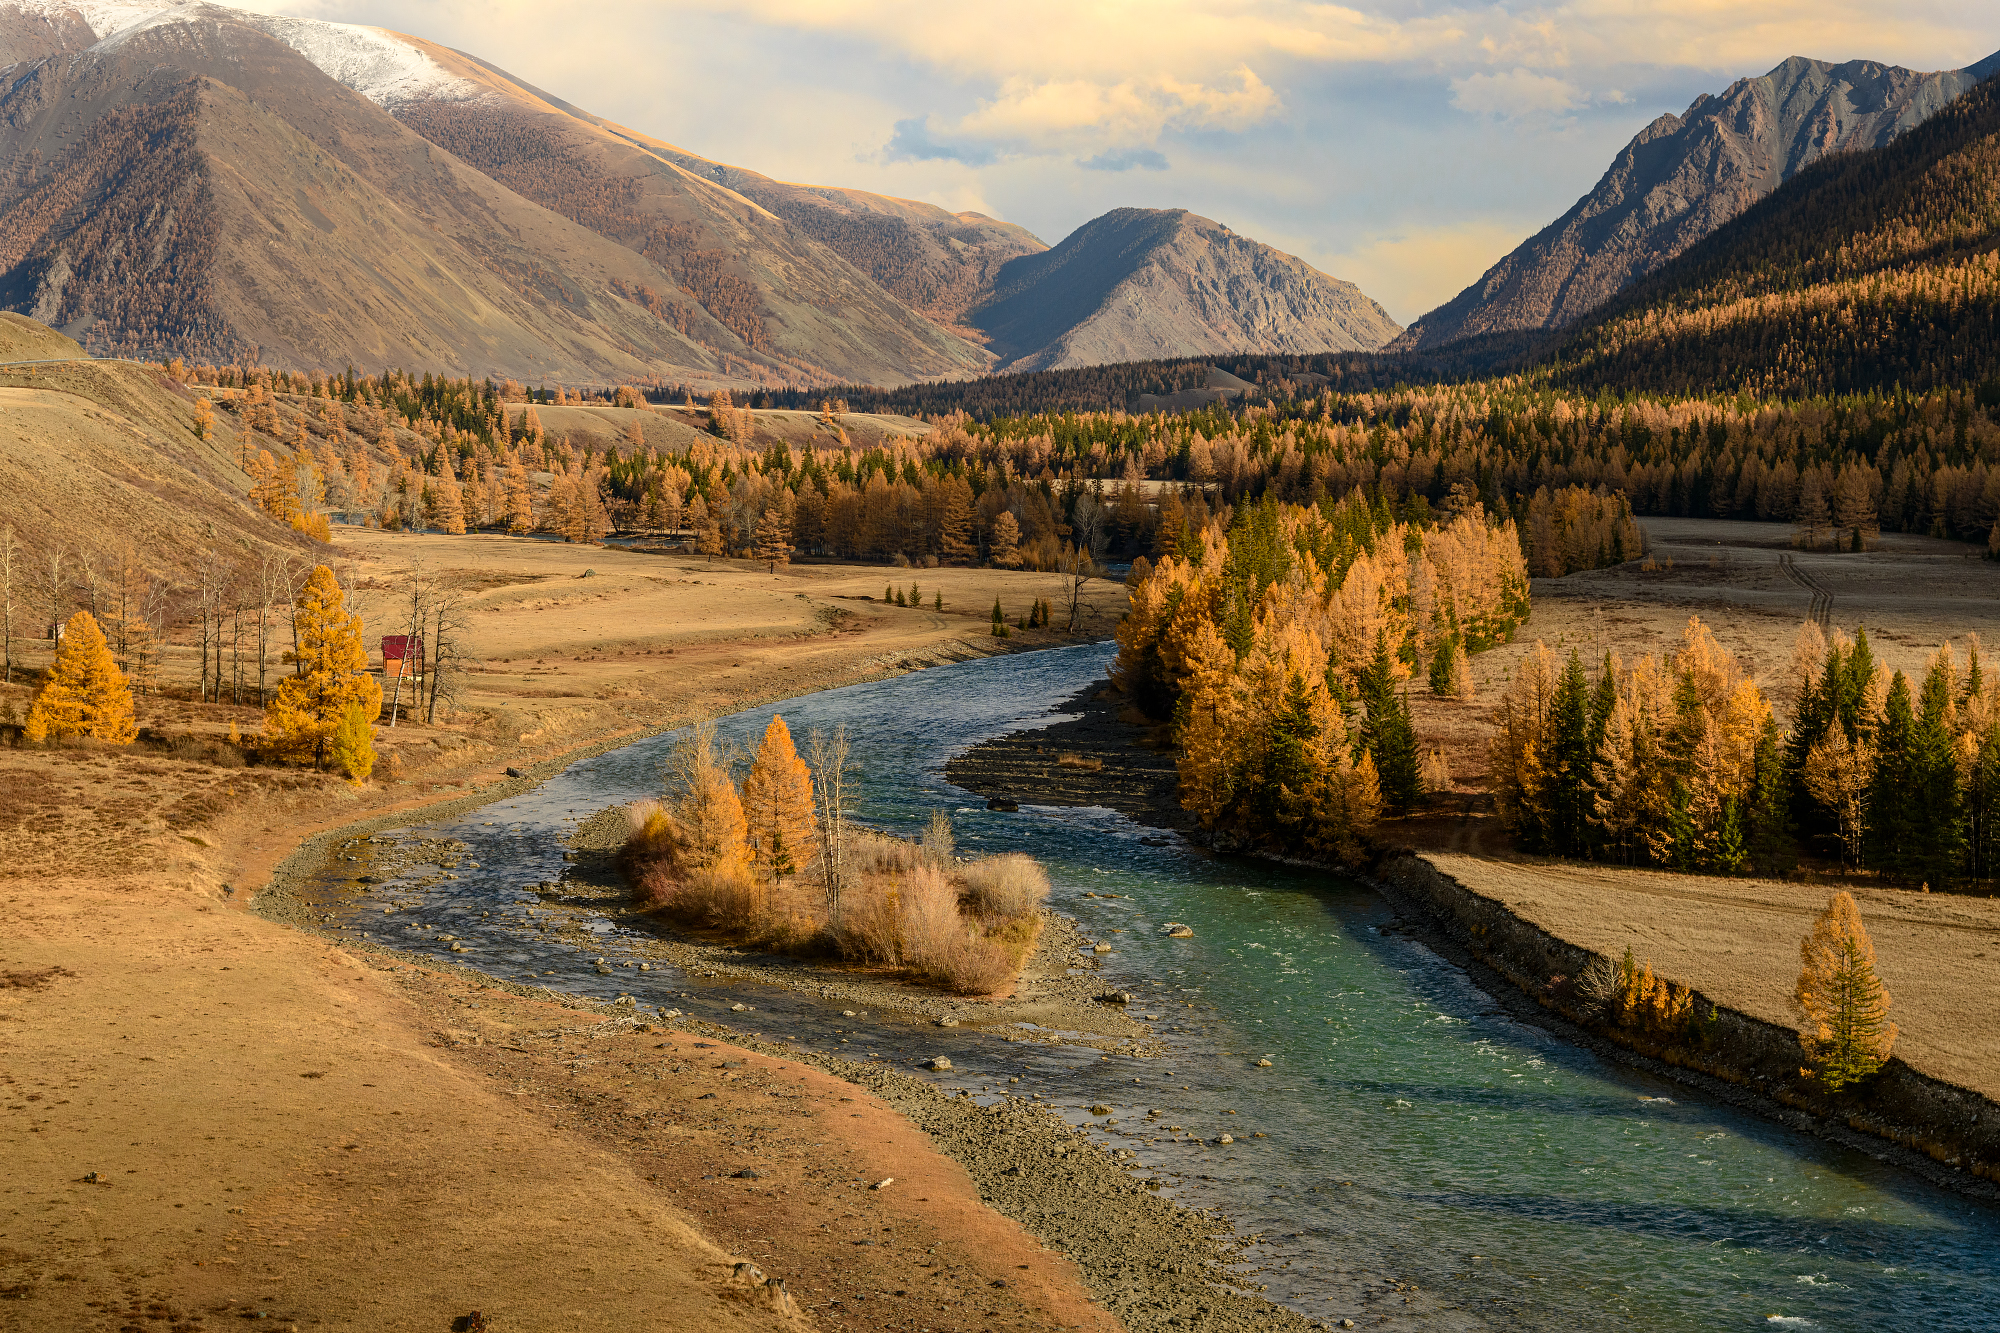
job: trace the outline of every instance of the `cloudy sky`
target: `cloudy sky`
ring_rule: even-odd
[[[1187,207],[1358,283],[1404,324],[1456,293],[1516,243],[1560,214],[1597,179],[1619,147],[1650,120],[1795,54],[1833,61],[1866,58],[1927,70],[1961,67],[2000,48],[2000,18],[1987,0],[1582,0],[1545,6],[1384,0],[1352,6],[1287,0],[974,0],[253,0],[245,7],[395,28],[474,53],[567,100],[705,155],[785,178],[910,196],[1015,221],[1050,243],[1112,206]]]

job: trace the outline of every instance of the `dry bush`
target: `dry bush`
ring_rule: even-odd
[[[961,869],[960,876],[970,902],[979,914],[990,919],[1005,921],[1034,915],[1048,895],[1050,886],[1044,869],[1029,856],[1019,853],[1005,853],[968,863]]]
[[[956,847],[955,836],[949,814],[940,808],[932,811],[926,830],[921,839],[921,845],[928,860],[934,865],[941,867],[947,866],[953,862]]]
[[[966,933],[959,911],[958,892],[938,869],[926,867],[912,871],[904,880],[899,896],[901,961],[924,975],[936,978],[948,973],[955,947]]]
[[[922,850],[912,843],[868,830],[857,830],[849,834],[846,856],[846,865],[850,873],[860,877],[906,874],[924,863]]]
[[[933,979],[959,993],[971,995],[991,994],[1008,985],[1018,973],[1020,964],[1005,948],[991,940],[961,934],[956,941],[943,971],[931,974]]]
[[[840,918],[834,929],[835,943],[843,956],[861,961],[892,965],[902,962],[898,895],[893,880],[881,875],[857,875],[849,880],[842,899]]]
[[[1100,772],[1103,767],[1103,760],[1095,758],[1086,758],[1074,752],[1063,752],[1058,755],[1057,766],[1087,772]]]
[[[765,932],[765,896],[762,886],[748,868],[738,863],[725,863],[695,870],[685,876],[674,906],[677,913],[690,919],[755,939],[761,939]]]

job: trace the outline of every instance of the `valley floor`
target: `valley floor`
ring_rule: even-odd
[[[1117,1327],[1091,1305],[1075,1267],[983,1204],[970,1176],[876,1096],[799,1063],[561,1006],[292,930],[244,909],[280,862],[311,834],[400,810],[412,816],[504,795],[571,760],[690,717],[993,650],[986,617],[996,594],[1013,611],[1054,592],[1054,576],[988,571],[756,566],[487,537],[444,538],[341,533],[337,553],[364,586],[370,627],[386,621],[400,570],[415,561],[463,572],[474,585],[467,642],[477,665],[449,718],[381,733],[382,754],[401,756],[401,778],[357,788],[293,770],[241,766],[201,740],[257,723],[254,708],[142,699],[141,724],[179,743],[125,751],[9,750],[0,771],[0,1149],[0,1290],[8,1327],[39,1330],[197,1329],[262,1312],[279,1328],[443,1329],[479,1310],[498,1329],[736,1329],[798,1326],[774,1290],[733,1279],[736,1260],[786,1281],[806,1320],[847,1328]],[[751,1121],[780,1126],[765,1178],[737,1178],[743,1129]],[[882,605],[888,580],[945,592],[944,613]],[[1093,589],[1100,629],[1124,590],[1108,582]],[[17,683],[3,701],[17,713],[28,696]],[[1059,642],[1036,633],[1008,646]]]

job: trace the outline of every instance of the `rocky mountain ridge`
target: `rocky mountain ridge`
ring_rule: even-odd
[[[1965,69],[1925,74],[1861,59],[1837,65],[1794,56],[1760,77],[1740,79],[1718,96],[1702,95],[1682,115],[1662,115],[1629,141],[1594,188],[1561,217],[1506,256],[1455,298],[1412,324],[1388,350],[1429,350],[1468,338],[1561,328],[1582,318],[1629,284],[1658,268],[1766,196],[1804,167],[1830,154],[1880,147],[1921,123],[2000,67],[2000,53]]]
[[[1030,371],[1235,352],[1251,346],[1273,353],[1375,350],[1401,331],[1384,309],[1352,285],[1190,211],[1119,208],[1085,225],[1048,252],[1011,260],[999,270],[994,298],[971,314],[1009,370]]]

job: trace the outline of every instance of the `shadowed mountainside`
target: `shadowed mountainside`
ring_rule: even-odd
[[[1418,319],[1389,350],[1429,350],[1461,339],[1520,330],[1551,330],[1573,323],[1744,211],[1808,165],[1828,155],[1880,147],[1919,124],[2000,67],[1998,54],[1966,69],[1925,74],[1862,60],[1835,65],[1794,56],[1761,77],[1740,79],[1719,96],[1702,95],[1681,115],[1662,115],[1625,146],[1597,185],[1564,215],[1514,250],[1451,301]]]

